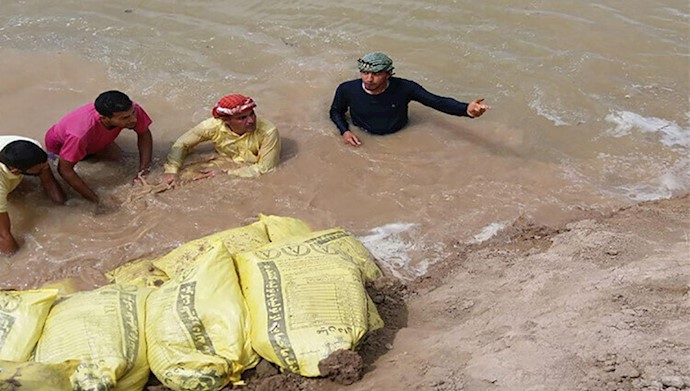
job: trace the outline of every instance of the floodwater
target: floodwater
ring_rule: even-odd
[[[67,206],[54,207],[41,192],[38,182],[30,178],[10,196],[11,228],[23,247],[14,257],[0,259],[0,287],[26,289],[57,278],[77,277],[88,286],[102,283],[101,274],[131,259],[162,253],[188,240],[254,221],[259,213],[296,216],[318,229],[342,226],[357,235],[395,275],[412,279],[459,244],[483,240],[520,217],[547,224],[561,222],[585,210],[609,210],[638,201],[665,198],[687,192],[690,185],[690,7],[687,0],[612,0],[568,2],[553,0],[472,2],[464,0],[411,1],[398,0],[331,2],[323,0],[248,1],[96,0],[0,0],[0,133],[30,136],[42,141],[45,130],[67,112],[95,98],[103,90],[120,89],[142,105],[153,119],[155,168],[148,181],[155,185],[168,149],[178,136],[209,115],[212,106],[223,94],[244,93],[258,101],[257,114],[277,124],[283,138],[283,161],[276,171],[255,180],[216,176],[158,194],[144,194],[146,188],[129,185],[138,161],[134,132],[124,130],[117,143],[126,151],[123,163],[79,163],[78,172],[106,201],[97,207],[71,192]],[[397,76],[417,81],[432,92],[466,101],[482,96],[494,108],[479,119],[451,117],[412,102],[409,127],[396,134],[379,138],[360,133],[364,145],[357,149],[343,145],[327,113],[337,84],[357,76],[356,59],[372,50],[386,51],[395,61]],[[210,154],[207,146],[195,158],[202,160]]]

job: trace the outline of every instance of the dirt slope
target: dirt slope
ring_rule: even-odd
[[[349,386],[339,385],[327,379],[306,379],[291,375],[279,374],[268,365],[249,372],[249,390],[433,390],[437,391],[478,390],[550,391],[555,390],[660,390],[673,391],[690,389],[690,197],[638,205],[614,212],[607,216],[597,215],[559,227],[537,227],[526,221],[520,222],[489,242],[467,248],[456,243],[457,253],[433,267],[429,274],[406,287],[394,280],[383,280],[371,290],[388,327],[371,336],[360,352],[364,360],[364,374],[361,380]]]

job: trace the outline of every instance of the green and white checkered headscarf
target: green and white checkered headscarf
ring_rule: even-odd
[[[384,53],[380,52],[370,52],[358,60],[358,67],[359,71],[364,72],[392,72],[394,68],[392,59]]]

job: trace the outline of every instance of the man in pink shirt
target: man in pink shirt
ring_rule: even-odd
[[[139,153],[139,169],[137,177],[147,175],[150,167],[152,155],[152,137],[149,127],[152,122],[150,118],[141,106],[134,102],[125,94],[119,91],[107,91],[99,95],[94,102],[81,107],[66,115],[48,130],[45,137],[46,150],[59,156],[58,171],[64,180],[76,191],[90,201],[98,202],[99,198],[93,190],[89,188],[79,175],[74,170],[74,166],[80,161],[87,157],[94,156],[109,160],[119,160],[121,156],[121,150],[114,141],[124,128],[133,129],[137,134],[137,142]]]

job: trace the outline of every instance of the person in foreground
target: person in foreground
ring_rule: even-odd
[[[85,198],[96,203],[99,201],[99,197],[74,170],[75,165],[86,158],[94,157],[106,160],[118,161],[121,157],[121,151],[115,140],[123,129],[127,128],[132,129],[136,132],[139,155],[139,168],[135,179],[147,175],[149,171],[152,157],[152,137],[149,127],[153,122],[141,106],[134,102],[125,94],[119,91],[107,91],[100,94],[95,101],[78,108],[66,115],[48,130],[45,137],[46,149],[50,152],[59,156],[58,167],[58,172],[71,187]]]
[[[480,116],[491,107],[483,103],[484,99],[477,99],[469,103],[464,103],[448,97],[437,96],[429,92],[416,82],[400,78],[393,77],[393,61],[383,52],[370,52],[357,61],[361,77],[338,85],[330,110],[330,117],[342,135],[344,143],[354,146],[361,146],[361,141],[350,129],[345,115],[349,109],[351,119],[354,125],[369,133],[380,135],[395,133],[404,127],[408,121],[408,103],[414,101],[448,114],[475,118]]]
[[[19,245],[11,233],[11,225],[7,207],[7,195],[16,188],[23,179],[24,175],[38,176],[45,191],[52,201],[62,205],[65,201],[65,194],[53,175],[52,171],[47,161],[47,155],[38,142],[32,139],[16,136],[0,136],[0,254],[9,255],[17,251]]]
[[[230,158],[237,163],[250,163],[242,167],[224,172],[241,177],[255,177],[273,170],[277,166],[280,159],[281,143],[278,131],[272,123],[263,118],[258,118],[255,112],[256,104],[252,98],[237,94],[224,96],[212,110],[212,117],[203,121],[177,139],[168,155],[164,170],[163,181],[170,185],[175,185],[178,178],[178,174],[184,160],[190,151],[201,142],[209,141],[213,143],[215,149],[219,154]]]

